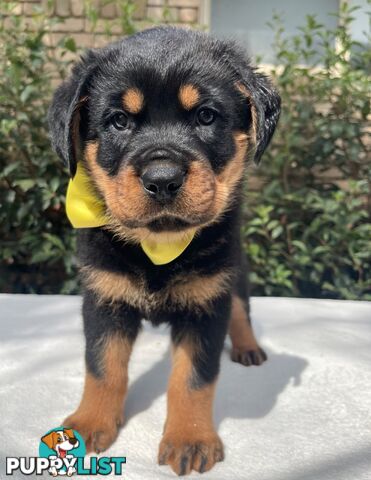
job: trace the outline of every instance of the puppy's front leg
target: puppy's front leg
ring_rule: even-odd
[[[125,304],[116,305],[98,303],[95,294],[86,291],[84,298],[83,311],[86,345],[86,370],[85,385],[82,399],[77,411],[64,421],[63,425],[77,430],[83,437],[86,443],[87,451],[94,451],[98,453],[108,448],[116,438],[119,426],[123,423],[123,405],[127,390],[128,375],[127,370],[133,343],[140,329],[140,316],[138,311]]]
[[[211,312],[191,313],[178,312],[178,317],[177,321],[172,320],[173,366],[168,388],[167,420],[165,425],[163,438],[160,445],[158,459],[160,464],[169,464],[176,474],[181,475],[190,473],[193,469],[201,473],[211,469],[216,462],[224,460],[223,445],[215,430],[213,423],[213,401],[217,376],[219,371],[220,357],[226,333],[230,307],[230,298],[222,298],[215,302]]]

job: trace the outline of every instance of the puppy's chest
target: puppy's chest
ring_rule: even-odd
[[[145,315],[149,316],[154,313],[163,310],[169,311],[179,309],[199,307],[204,307],[215,298],[230,288],[233,275],[229,269],[222,269],[209,275],[201,274],[196,272],[178,273],[169,276],[161,274],[147,275],[132,273],[120,273],[88,267],[82,267],[83,282],[88,289],[94,290],[101,301],[115,303],[126,303],[142,311]]]

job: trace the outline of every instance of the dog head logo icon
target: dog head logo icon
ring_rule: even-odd
[[[79,442],[74,433],[72,429],[62,429],[57,431],[53,431],[46,435],[41,438],[42,442],[44,442],[48,447],[56,452],[58,457],[65,458],[69,451],[74,449],[79,446]]]
[[[74,430],[62,427],[58,427],[50,431],[41,438],[40,449],[40,456],[49,458],[53,463],[49,470],[49,473],[54,476],[61,475],[72,476],[76,471],[76,461],[77,457],[84,457],[86,452],[85,444],[81,436]]]

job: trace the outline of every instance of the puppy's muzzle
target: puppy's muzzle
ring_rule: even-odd
[[[142,171],[141,178],[144,190],[148,196],[157,201],[164,204],[174,199],[179,192],[184,182],[186,175],[184,168],[168,156],[166,151],[154,151],[151,155],[146,166]]]

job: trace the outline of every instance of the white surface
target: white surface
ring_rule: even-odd
[[[371,480],[371,303],[267,298],[252,298],[253,319],[258,336],[269,355],[269,361],[260,367],[245,367],[232,363],[224,351],[215,407],[216,425],[225,445],[226,460],[201,477],[195,473],[188,477],[217,480]],[[0,477],[4,478],[4,456],[37,456],[40,437],[75,409],[80,399],[84,373],[82,324],[80,316],[81,298],[65,296],[19,296],[0,295],[0,450],[1,458]],[[170,364],[168,352],[169,337],[165,328],[152,329],[147,324],[136,345],[130,365],[130,386],[126,411],[127,421],[116,442],[106,454],[113,456],[127,456],[123,478],[130,480],[146,480],[175,478],[169,467],[160,467],[156,465],[157,450],[165,417],[165,391]],[[28,478],[16,474],[13,478]]]

